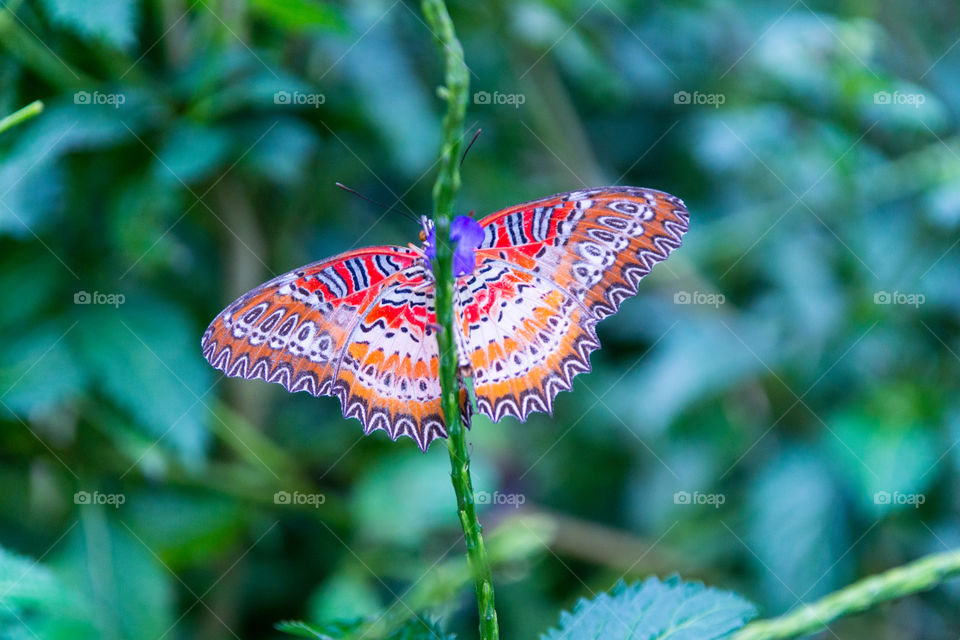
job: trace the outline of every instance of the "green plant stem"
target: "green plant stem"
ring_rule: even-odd
[[[867,578],[826,596],[817,601],[777,618],[752,622],[732,636],[730,640],[779,640],[804,636],[826,628],[829,623],[840,617],[860,612],[886,601],[930,589],[946,579],[960,574],[960,549],[927,556],[916,561]]]
[[[473,579],[478,603],[480,636],[482,640],[496,640],[499,635],[490,565],[477,516],[465,435],[466,424],[461,419],[460,400],[453,306],[454,282],[449,234],[454,202],[460,183],[458,160],[469,85],[469,78],[461,46],[456,36],[453,24],[443,0],[423,0],[422,8],[428,23],[440,46],[445,62],[445,86],[440,91],[448,106],[443,122],[443,138],[440,151],[439,171],[433,191],[437,252],[433,265],[435,284],[435,311],[438,328],[439,374],[441,385],[441,405],[448,432],[448,447],[451,464],[451,477],[457,500],[459,517],[466,541],[468,561]],[[468,424],[470,413],[465,413]]]
[[[37,115],[43,111],[44,105],[42,101],[37,100],[7,116],[0,119],[0,133],[5,131]]]

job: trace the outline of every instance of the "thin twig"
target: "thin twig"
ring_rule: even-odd
[[[867,578],[828,595],[813,603],[806,605],[777,618],[752,622],[732,636],[730,640],[783,640],[808,635],[824,629],[835,619],[864,611],[880,603],[930,589],[949,578],[960,575],[960,549],[927,556],[916,561]]]
[[[37,100],[22,108],[0,120],[0,133],[5,131],[37,115],[43,111],[44,105],[42,101]]]

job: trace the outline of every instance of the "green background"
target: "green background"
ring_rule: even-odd
[[[692,214],[683,248],[642,282],[640,295],[599,326],[603,347],[551,416],[495,424],[478,417],[471,435],[476,489],[503,497],[480,512],[496,558],[497,605],[505,638],[530,638],[554,624],[559,610],[625,579],[674,573],[744,594],[771,617],[864,576],[959,544],[960,182],[958,5],[954,3],[531,1],[451,4],[473,83],[468,130],[484,129],[465,163],[459,208],[480,214],[557,192],[607,184],[656,187],[684,198]],[[359,424],[341,419],[337,400],[288,394],[276,385],[225,379],[202,359],[198,341],[208,322],[239,293],[300,265],[361,245],[416,242],[417,226],[334,187],[335,180],[417,214],[428,213],[440,131],[440,59],[416,3],[206,0],[7,0],[0,11],[0,115],[42,98],[46,112],[0,138],[0,638],[267,638],[281,618],[325,619],[427,610],[465,638],[475,634],[475,612],[442,442],[422,455],[411,440],[361,435]],[[955,638],[960,624],[960,588],[954,583],[837,624],[822,638]],[[317,506],[276,504],[277,491],[324,496]],[[79,292],[102,294],[91,304],[75,304]]]

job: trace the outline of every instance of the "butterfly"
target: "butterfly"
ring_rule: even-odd
[[[617,311],[623,301],[637,293],[639,280],[680,245],[689,224],[689,213],[680,198],[650,188],[607,187],[563,193],[510,207],[477,221],[459,215],[450,226],[455,272],[455,341],[461,368],[473,375],[477,411],[496,422],[508,415],[524,421],[533,410],[551,413],[557,393],[571,389],[575,375],[590,371],[590,353],[601,347],[595,330],[599,321]],[[379,246],[353,250],[285,273],[238,298],[216,317],[202,336],[202,353],[209,363],[229,376],[280,383],[289,391],[338,397],[344,417],[360,419],[365,435],[382,428],[393,439],[409,435],[424,452],[433,439],[447,437],[441,408],[431,260],[435,258],[435,231],[432,221],[423,216],[422,247]]]

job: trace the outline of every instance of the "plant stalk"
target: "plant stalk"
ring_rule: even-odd
[[[913,562],[864,579],[777,618],[752,622],[732,636],[730,640],[781,640],[808,635],[824,629],[834,620],[840,617],[861,612],[883,602],[930,589],[948,578],[960,575],[960,549],[931,555]]]
[[[435,307],[439,353],[439,374],[441,385],[441,406],[448,433],[447,443],[451,464],[451,477],[457,500],[459,518],[466,542],[468,561],[473,579],[478,604],[480,636],[482,640],[497,640],[499,636],[490,563],[483,540],[477,515],[465,434],[469,421],[469,409],[461,416],[461,385],[458,374],[453,305],[454,281],[449,231],[453,215],[453,205],[460,183],[458,160],[469,85],[469,78],[461,46],[456,36],[453,24],[443,0],[423,0],[422,8],[430,28],[437,40],[445,61],[445,86],[438,92],[446,100],[447,109],[443,122],[443,138],[440,151],[439,171],[433,191],[437,251],[433,266],[435,282]]]
[[[5,131],[37,115],[43,111],[44,105],[42,101],[36,100],[13,113],[0,119],[0,133]]]

